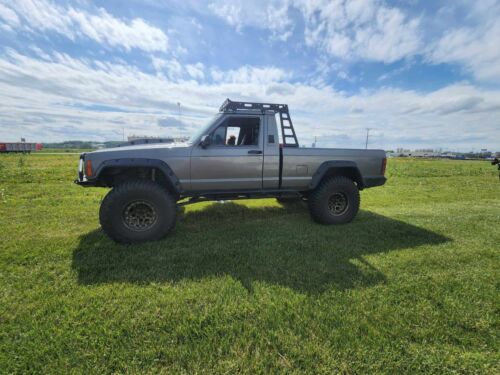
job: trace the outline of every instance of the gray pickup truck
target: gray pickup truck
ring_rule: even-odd
[[[128,243],[156,240],[165,236],[176,224],[177,206],[209,200],[226,200],[273,197],[282,202],[290,200],[306,200],[313,220],[322,224],[340,224],[350,222],[358,212],[360,201],[359,190],[382,185],[385,181],[386,156],[383,150],[307,148],[300,146],[286,104],[235,102],[227,99],[220,108],[219,113],[185,143],[169,144],[151,144],[121,147],[80,154],[78,179],[74,182],[82,186],[112,187],[102,202],[99,215],[102,228],[107,235],[117,242]]]

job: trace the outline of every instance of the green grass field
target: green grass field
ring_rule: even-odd
[[[486,162],[405,160],[389,159],[387,185],[361,192],[362,209],[353,223],[333,228],[312,223],[305,206],[299,204],[283,207],[271,199],[228,203],[202,203],[187,207],[174,232],[162,242],[131,246],[114,245],[98,228],[98,208],[106,189],[84,189],[71,183],[76,173],[77,155],[0,155],[0,373],[309,373],[313,374],[352,373],[500,373],[499,280],[500,256],[500,185],[496,170]]]

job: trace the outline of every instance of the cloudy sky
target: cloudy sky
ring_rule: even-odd
[[[484,148],[500,150],[500,0],[452,0],[448,1],[384,0],[180,1],[160,0],[96,1],[0,0],[0,140],[60,141],[78,139],[101,141],[122,139],[123,134],[187,136],[210,118],[225,98],[289,103],[300,142],[310,144],[316,135],[319,146],[340,147],[364,147],[365,128],[371,128],[370,146],[388,149],[399,147],[468,150]]]

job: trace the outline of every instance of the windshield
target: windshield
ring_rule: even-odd
[[[202,126],[193,133],[190,137],[188,141],[189,144],[193,144],[195,142],[199,141],[200,138],[204,135],[206,135],[210,127],[218,120],[221,115],[222,114],[218,113],[209,121],[207,125]]]

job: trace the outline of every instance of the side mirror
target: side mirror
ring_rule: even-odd
[[[201,137],[200,144],[202,148],[204,148],[208,147],[211,143],[211,139],[210,135],[205,135]]]

